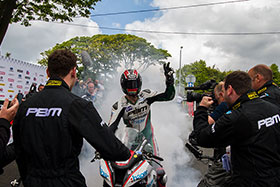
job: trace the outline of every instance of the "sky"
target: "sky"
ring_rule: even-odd
[[[7,32],[1,47],[1,54],[11,53],[11,57],[21,60],[34,63],[41,58],[40,53],[53,47],[57,44],[77,36],[92,36],[96,34],[108,34],[127,33],[136,35],[144,38],[158,48],[166,49],[173,56],[168,59],[174,69],[179,69],[180,51],[181,49],[181,62],[182,66],[197,61],[202,60],[206,61],[207,66],[214,66],[222,71],[233,70],[247,70],[251,67],[257,64],[265,64],[270,65],[274,63],[280,66],[279,58],[280,54],[280,34],[262,35],[225,35],[221,36],[205,35],[177,34],[166,34],[142,32],[132,32],[128,30],[192,33],[226,33],[265,32],[280,31],[280,1],[276,0],[250,0],[242,2],[231,3],[209,6],[201,6],[189,8],[173,9],[161,11],[109,16],[102,16],[87,18],[80,18],[74,19],[74,24],[84,25],[87,27],[76,26],[64,24],[40,22],[32,22],[32,26],[26,28],[18,24],[14,24],[10,25]],[[103,0],[96,5],[92,15],[105,13],[162,8],[176,7],[230,1],[228,0],[190,0],[186,1],[178,0]],[[102,27],[127,29],[123,31],[119,31],[104,29]]]

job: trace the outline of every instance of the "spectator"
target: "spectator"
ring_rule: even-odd
[[[87,86],[83,80],[81,80],[80,79],[79,84],[82,89],[84,93],[86,93],[87,87]]]
[[[25,100],[29,98],[35,94],[37,93],[36,88],[36,83],[32,83],[32,85],[30,87],[28,94],[27,93],[24,99],[25,99]]]
[[[114,135],[103,121],[94,107],[91,103],[75,95],[70,92],[74,85],[76,80],[76,57],[70,50],[56,50],[48,57],[48,64],[47,73],[50,78],[42,92],[33,96],[21,104],[21,105],[14,121],[13,129],[15,150],[17,155],[16,159],[24,187],[86,187],[85,179],[79,169],[79,163],[78,156],[80,153],[84,138],[100,153],[101,157],[107,160],[127,160],[130,156],[130,152]]]
[[[80,85],[79,80],[78,78],[77,78],[75,83],[71,91],[72,93],[80,97],[83,95],[84,95],[83,90]]]
[[[88,100],[86,101],[91,101],[93,104],[96,100],[96,98],[97,88],[96,88],[94,83],[92,82],[88,82],[87,85],[87,90],[86,94],[83,95],[82,98]]]
[[[95,93],[96,97],[95,106],[98,107],[100,107],[102,104],[102,102],[104,98],[104,93],[105,89],[103,85],[100,81],[96,79],[94,83],[96,88],[97,88],[96,91],[96,95]]]
[[[17,99],[15,97],[11,103],[11,105],[9,109],[8,106],[9,101],[6,98],[0,112],[0,174],[4,171],[1,168],[3,167],[15,159],[14,149],[9,149],[12,147],[7,147],[7,144],[9,140],[10,136],[10,121],[12,121],[15,116],[19,106],[19,103]]]
[[[90,77],[88,78],[87,79],[85,83],[86,85],[90,82],[93,82],[91,78]]]
[[[98,90],[98,94],[99,92],[101,96],[102,98],[103,95],[103,93],[102,93],[105,89],[103,85],[100,81],[96,79],[94,83]],[[102,94],[102,95],[101,95],[101,94]]]
[[[38,87],[38,92],[40,92],[44,89],[44,85],[42,84],[41,83]]]
[[[280,90],[278,86],[273,82],[272,77],[273,74],[270,68],[267,66],[263,64],[259,64],[250,69],[248,73],[252,80],[252,87],[257,93],[260,97],[261,98],[274,104],[275,104],[280,107]]]
[[[240,71],[236,71],[226,76],[224,85],[225,91],[225,100],[230,107],[230,110],[213,124],[209,126],[208,119],[207,109],[213,102],[210,97],[203,97],[201,102],[195,113],[193,125],[194,131],[191,138],[196,139],[198,145],[205,147],[218,147],[231,145],[232,181],[230,186],[279,186],[280,177],[278,174],[280,170],[280,120],[280,109],[276,106],[259,98],[255,91],[251,91],[251,79],[247,73]]]

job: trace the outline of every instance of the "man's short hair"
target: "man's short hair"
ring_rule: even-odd
[[[262,64],[261,64],[254,66],[251,70],[253,71],[255,75],[258,74],[262,75],[266,81],[269,81],[273,79],[273,73],[271,69],[266,65]]]
[[[72,51],[65,49],[61,49],[63,50],[57,50],[52,53],[48,58],[48,70],[51,77],[60,77],[64,78],[69,72],[72,68],[76,67],[77,65],[76,63],[77,59],[76,55],[71,52]]]
[[[235,71],[226,76],[225,80],[225,84],[224,85],[226,91],[229,85],[233,86],[232,87],[238,95],[241,95],[247,92],[251,89],[252,89],[252,85],[250,76],[246,72],[242,71]]]

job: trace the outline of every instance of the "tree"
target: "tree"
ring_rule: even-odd
[[[278,85],[280,85],[280,73],[277,65],[276,64],[272,64],[270,67],[273,73],[273,81]]]
[[[73,1],[71,0],[67,1],[63,0],[1,0],[0,3],[0,45],[1,45],[9,24],[14,22],[15,23],[20,22],[25,26],[30,26],[30,20],[54,21],[62,21],[60,22],[68,21],[72,21],[72,18],[79,16],[85,17],[89,17],[91,13],[90,14],[90,9],[94,10],[93,6],[100,0],[77,0]]]
[[[51,49],[42,53],[43,59],[37,62],[41,64],[46,64],[47,56],[55,50],[58,49],[69,49],[79,57],[78,62],[83,65],[80,70],[84,70],[83,71],[80,78],[85,78],[90,77],[94,79],[99,76],[114,77],[118,67],[123,67],[127,69],[132,68],[136,69],[141,72],[145,71],[149,66],[157,64],[162,64],[167,58],[171,56],[166,50],[160,49],[155,48],[152,44],[148,42],[144,39],[133,35],[125,34],[107,35],[103,35],[99,34],[91,37],[76,37],[57,45]],[[86,64],[81,60],[80,55],[83,51],[87,51],[93,61],[88,64]]]
[[[187,82],[186,84],[185,79],[187,76],[188,75],[193,74],[196,78],[195,86],[200,86],[200,85],[208,80],[212,79],[216,81],[217,82],[219,82],[223,80],[227,74],[231,73],[229,72],[222,72],[218,69],[214,67],[216,66],[208,67],[206,66],[206,62],[202,60],[186,65],[184,65],[181,69],[181,82],[185,85],[183,86],[187,86]],[[178,69],[176,72],[176,75],[177,79],[176,83],[178,83],[179,71]]]

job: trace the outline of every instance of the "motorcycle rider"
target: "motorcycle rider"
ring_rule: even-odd
[[[260,97],[261,98],[276,105],[280,107],[280,90],[276,83],[273,82],[273,73],[270,68],[267,65],[261,64],[255,66],[248,71],[248,73],[252,80],[252,87],[257,93]]]
[[[174,80],[173,75],[174,71],[169,67],[169,63],[163,65],[165,77],[166,77],[166,90],[162,93],[158,93],[149,89],[146,89],[141,91],[142,81],[140,74],[135,69],[131,69],[125,70],[121,76],[120,81],[122,89],[125,95],[120,98],[112,107],[111,118],[109,122],[109,127],[115,132],[117,129],[121,118],[123,118],[124,123],[128,126],[137,129],[142,132],[152,146],[153,150],[153,154],[158,155],[158,147],[155,140],[153,127],[151,121],[151,113],[150,108],[151,104],[157,101],[169,101],[173,99],[175,95]],[[161,175],[166,176],[163,170],[161,170]],[[165,186],[166,179],[162,181]]]

